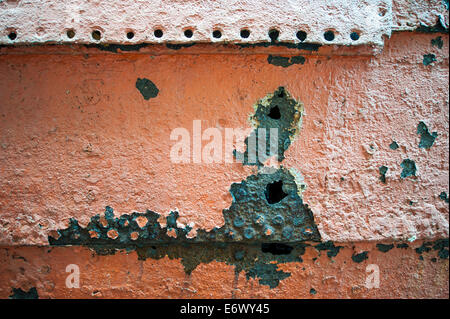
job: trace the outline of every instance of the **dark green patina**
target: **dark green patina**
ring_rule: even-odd
[[[415,249],[416,253],[419,254],[419,258],[420,260],[424,260],[423,255],[423,253],[429,253],[433,251],[437,252],[436,255],[441,259],[448,259],[449,257],[449,240],[450,239],[447,238],[443,239],[439,239],[433,242],[423,242],[421,246]]]
[[[264,160],[276,154],[280,163],[284,158],[284,153],[289,147],[293,139],[299,132],[303,108],[302,104],[293,99],[284,87],[280,87],[272,94],[270,94],[263,99],[257,102],[255,109],[255,113],[251,115],[250,119],[254,124],[255,128],[245,140],[246,150],[244,154],[234,151],[234,155],[243,162],[244,165],[252,165],[263,166]],[[271,129],[276,129],[278,137],[276,150],[270,150],[270,144]],[[255,154],[254,158],[251,157],[250,147],[255,150]],[[265,145],[260,146],[260,142],[264,142],[265,139]],[[253,147],[249,141],[255,141]]]
[[[389,145],[390,149],[395,150],[399,148],[399,146],[397,142],[395,141],[391,141],[393,142]]]
[[[276,65],[274,66],[288,67],[295,64],[304,64],[306,60],[303,56],[298,56],[286,57],[269,55],[267,60],[269,64]]]
[[[446,202],[447,203],[449,203],[449,199],[447,193],[445,192],[441,192],[439,196],[439,198]]]
[[[13,288],[12,290],[12,294],[8,297],[11,299],[39,299],[38,293],[36,288],[34,286],[27,291],[22,290],[21,288]]]
[[[433,131],[430,135],[430,133],[427,126],[424,122],[420,121],[417,127],[417,132],[420,136],[419,148],[423,148],[430,149],[438,135],[438,133]]]
[[[405,178],[409,176],[416,176],[416,171],[417,169],[414,161],[409,159],[406,159],[402,161],[401,166],[402,167],[401,178]]]
[[[394,248],[394,244],[385,244],[380,243],[376,244],[377,249],[380,251],[385,253]]]
[[[323,251],[327,251],[327,256],[330,258],[337,256],[337,253],[338,255],[340,249],[345,248],[342,246],[335,246],[333,242],[331,241],[326,241],[328,242],[323,242],[315,246],[314,246],[316,250],[320,251],[319,252]]]
[[[158,95],[159,91],[159,90],[153,82],[148,79],[144,78],[138,78],[135,85],[144,98],[145,100],[149,100],[150,98],[154,98]]]
[[[386,183],[386,174],[388,170],[388,167],[384,166],[383,166],[379,167],[380,178],[379,176],[379,178],[381,182]]]
[[[358,254],[353,254],[352,257],[351,257],[354,262],[359,263],[360,263],[365,260],[368,259],[368,251],[365,251]]]
[[[423,55],[423,65],[427,66],[437,61],[436,58],[437,57],[433,54],[427,54]]]
[[[436,47],[440,49],[443,47],[443,43],[444,44],[441,36],[439,36],[431,40],[431,45]]]

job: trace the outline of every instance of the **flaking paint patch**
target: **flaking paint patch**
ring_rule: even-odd
[[[313,247],[320,252],[325,250],[326,252],[327,250],[327,256],[330,258],[337,256],[338,252],[339,254],[340,249],[345,248],[342,246],[335,246],[333,242],[331,241],[326,241],[328,242],[323,242]]]
[[[415,249],[416,253],[419,254],[419,258],[420,260],[424,260],[423,254],[425,253],[429,253],[433,251],[436,252],[436,257],[431,257],[434,258],[438,257],[441,259],[448,259],[449,257],[449,239],[447,238],[445,239],[439,239],[433,242],[423,242],[421,246]]]
[[[277,269],[279,267],[275,264],[269,263],[265,263],[257,262],[254,267],[249,270],[246,275],[247,280],[250,278],[259,278],[259,283],[262,285],[267,285],[272,289],[278,286],[280,280],[282,280],[290,276],[290,273],[285,272]]]
[[[380,243],[376,244],[377,249],[380,251],[385,253],[394,248],[394,244],[385,244]]]
[[[315,241],[320,241],[321,236],[314,221],[313,213],[300,197],[295,179],[288,169],[281,168],[269,173],[260,173],[250,176],[240,183],[233,183],[230,188],[233,201],[230,207],[223,210],[225,224],[221,227],[206,231],[202,229],[197,230],[197,236],[192,238],[187,237],[193,227],[176,222],[179,216],[178,211],[173,211],[165,218],[166,222],[164,226],[160,223],[162,217],[158,213],[148,210],[144,213],[136,212],[115,217],[112,207],[106,207],[103,217],[95,214],[85,228],[81,227],[76,219],[72,218],[67,228],[58,230],[56,235],[49,235],[49,241],[51,245],[85,245],[93,247],[97,250],[103,250],[102,247],[133,248],[157,243],[190,242],[206,242],[210,241],[223,242],[260,242],[266,240],[282,242]],[[270,235],[265,231],[271,229]]]
[[[437,61],[435,55],[430,53],[431,54],[427,54],[423,55],[423,65],[427,66]]]
[[[289,57],[277,56],[269,55],[267,60],[269,64],[275,65],[276,66],[280,66],[285,68],[295,64],[304,64],[306,60],[305,57],[301,56],[295,56]]]
[[[281,47],[285,47],[291,49],[295,49],[309,51],[318,51],[318,50],[321,46],[321,44],[313,43],[297,43],[285,42],[271,41],[273,42],[269,42],[247,43],[237,43],[236,45],[242,48],[266,47],[272,47],[270,46]]]
[[[381,182],[386,184],[386,174],[388,170],[388,167],[384,166],[383,166],[379,167],[380,178],[379,176],[379,178]]]
[[[389,145],[390,149],[395,150],[399,148],[399,146],[397,142],[395,141],[391,141],[393,142]]]
[[[352,257],[351,257],[354,262],[359,263],[360,263],[365,260],[368,259],[368,251],[365,251],[357,254],[353,254]]]
[[[406,159],[402,161],[401,166],[402,167],[401,178],[405,178],[409,176],[416,176],[416,172],[417,170],[416,165],[414,161],[409,159]]]
[[[446,202],[447,203],[449,203],[449,199],[447,194],[446,192],[442,192],[439,194],[439,198]]]
[[[12,289],[12,293],[9,298],[12,299],[39,299],[38,293],[36,288],[34,286],[27,291],[25,291],[20,288],[14,288]]]
[[[144,78],[138,78],[136,82],[136,87],[142,95],[143,96],[145,100],[149,100],[150,98],[154,98],[158,95],[159,91],[159,90],[153,82],[148,79]]]
[[[441,36],[439,36],[431,40],[431,45],[436,47],[440,49],[443,47],[443,43],[444,44]]]
[[[284,154],[299,133],[301,127],[304,108],[302,103],[294,99],[284,87],[279,87],[276,91],[267,95],[256,103],[253,107],[255,112],[249,116],[249,121],[255,129],[251,133],[245,140],[246,150],[243,154],[234,150],[234,157],[241,158],[244,165],[252,165],[263,166],[266,159],[276,155],[280,163],[284,158]],[[255,143],[255,160],[249,154],[249,140],[257,141],[261,138],[263,140],[264,136],[260,137],[261,133],[260,129],[264,129],[265,137],[265,150],[260,150],[258,142]],[[278,129],[278,145],[276,154],[270,149],[270,129]]]
[[[430,133],[428,128],[426,124],[422,121],[418,124],[417,128],[417,132],[420,136],[419,148],[424,148],[429,149],[433,145],[436,138],[437,138],[438,134],[439,133],[435,132]]]

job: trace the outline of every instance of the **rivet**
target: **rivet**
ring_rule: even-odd
[[[237,216],[233,221],[233,225],[236,227],[241,227],[243,226],[245,222],[243,218],[239,216]]]
[[[272,223],[275,225],[280,225],[284,224],[284,217],[280,215],[275,216],[272,220]]]
[[[253,238],[255,234],[255,230],[251,227],[249,227],[244,230],[244,237],[248,239],[249,239]]]

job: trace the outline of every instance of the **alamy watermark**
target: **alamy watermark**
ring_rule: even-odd
[[[70,273],[66,278],[66,279],[65,283],[67,288],[80,288],[80,270],[78,265],[74,264],[70,264],[66,266],[66,273]]]
[[[365,285],[367,289],[378,288],[380,287],[380,270],[378,265],[374,264],[370,264],[366,266],[366,271],[367,275]]]
[[[268,159],[278,159],[278,128],[260,128],[256,129],[248,128],[227,128],[221,129],[213,127],[209,127],[202,131],[201,120],[193,120],[192,135],[188,129],[184,128],[177,128],[173,129],[170,135],[170,140],[177,142],[171,146],[170,153],[170,158],[173,163],[191,163],[200,164],[245,162],[249,164],[265,163]],[[209,141],[204,146],[203,141]]]

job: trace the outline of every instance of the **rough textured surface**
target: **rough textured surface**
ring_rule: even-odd
[[[270,269],[257,267],[249,274],[232,264],[222,261],[213,261],[201,263],[190,274],[186,274],[180,258],[171,254],[155,259],[140,260],[135,252],[128,253],[121,251],[113,255],[99,256],[87,248],[75,247],[57,247],[53,248],[35,247],[4,247],[0,249],[0,298],[8,298],[19,289],[24,292],[33,291],[33,287],[40,298],[238,298],[337,298],[448,298],[449,290],[449,261],[438,256],[438,251],[427,245],[429,250],[420,249],[424,243],[419,241],[409,245],[400,243],[387,252],[381,251],[372,243],[342,244],[337,255],[328,255],[326,250],[320,250],[315,247],[307,247],[301,255],[302,261],[283,261],[276,257]],[[80,289],[68,289],[65,284],[67,275],[66,268],[69,263],[79,265],[80,275]],[[367,289],[366,284],[369,265],[379,265],[380,283],[378,288]],[[354,263],[352,256],[367,251],[367,259]],[[271,288],[270,284],[272,275],[283,277],[275,287]],[[311,289],[315,290],[317,294],[310,294]],[[262,253],[268,257],[272,254]]]
[[[47,5],[46,14],[31,10],[33,16],[19,21],[27,29],[15,29],[8,21],[0,31],[0,298],[449,298],[449,129],[448,63],[448,1],[330,1],[308,2],[310,7],[297,5],[302,1],[276,1],[262,10],[256,1],[231,2],[231,6],[206,15],[222,1],[179,1],[160,22],[170,23],[170,29],[154,24],[151,14],[163,15],[148,1],[75,2],[0,1],[0,24],[28,13],[27,10]],[[262,128],[278,128],[278,150],[272,150],[268,135],[256,148],[266,156],[256,163],[249,163],[252,137],[263,137]],[[171,162],[175,128],[189,135],[185,163]],[[211,156],[211,145],[226,136],[227,129],[239,129],[245,133],[233,145],[220,144],[219,161],[204,161]],[[68,287],[68,266],[80,268],[80,289]],[[326,25],[336,23],[336,39],[324,41]],[[368,29],[371,39],[351,28],[356,22]],[[243,25],[252,29],[248,38],[238,35]],[[379,286],[368,285],[368,279],[379,273]],[[194,26],[192,37],[183,36],[184,27]],[[163,38],[152,37],[155,28],[163,29]],[[214,26],[222,30],[222,37],[212,37]],[[303,20],[290,19],[288,14],[303,14]],[[213,17],[227,11],[226,22]],[[366,45],[322,45],[329,43]],[[282,27],[268,35],[268,29]],[[389,39],[391,30],[415,32],[395,32]],[[307,33],[294,33],[304,27]],[[250,4],[250,11],[241,10]]]
[[[408,31],[419,30],[429,32],[444,31],[448,33],[449,23],[449,0],[423,0],[419,1],[401,0],[392,0],[393,7],[392,10],[393,14],[392,29],[394,31]]]
[[[117,0],[108,1],[56,0],[50,1],[28,0],[0,1],[0,22],[1,30],[0,43],[33,43],[56,42],[102,43],[181,42],[269,42],[275,39],[269,36],[269,30],[274,29],[279,31],[278,41],[301,42],[295,35],[301,30],[308,34],[304,42],[349,45],[369,44],[383,45],[383,35],[391,35],[392,5],[390,0],[368,0],[360,1],[352,0],[312,1],[296,0],[292,1],[230,0],[213,1],[209,0],[174,1],[166,0],[153,1]],[[334,31],[334,38],[331,42],[324,39],[324,33],[329,30]],[[246,29],[251,32],[246,39],[240,36],[241,29]],[[213,35],[213,30],[221,30],[221,37],[216,39]],[[18,35],[13,41],[7,36],[12,30]],[[154,30],[163,30],[163,35],[159,38],[154,35]],[[359,34],[358,40],[352,40],[350,35],[353,31]],[[74,30],[76,34],[71,38],[66,34],[68,30]],[[192,37],[187,37],[183,32],[188,29],[192,31]],[[92,36],[94,29],[100,32],[100,38]],[[126,36],[130,31],[135,33],[131,40]]]
[[[210,230],[224,225],[222,210],[231,205],[230,185],[256,173],[255,168],[238,164],[173,164],[168,157],[173,141],[169,140],[170,132],[178,126],[192,130],[193,120],[202,119],[202,128],[213,127],[249,128],[248,118],[254,111],[252,106],[262,97],[282,86],[295,98],[303,103],[305,110],[302,129],[285,154],[284,167],[297,169],[307,186],[302,199],[310,205],[323,240],[341,241],[448,237],[448,204],[438,197],[443,192],[448,193],[448,160],[443,154],[448,154],[448,35],[441,35],[444,43],[442,50],[430,44],[435,34],[395,34],[381,55],[375,58],[357,58],[308,56],[304,64],[282,68],[268,63],[265,55],[224,55],[219,59],[213,55],[189,56],[104,55],[80,56],[56,55],[4,55],[0,57],[1,143],[0,155],[1,167],[1,243],[12,245],[46,244],[49,231],[67,228],[70,217],[76,218],[83,227],[106,206],[112,206],[118,215],[153,210],[165,216],[177,209],[182,224],[194,223],[192,228]],[[135,86],[137,78],[148,78],[159,88],[158,96],[146,101]],[[439,135],[429,149],[419,147],[420,137],[416,128],[421,121]],[[414,160],[417,168],[416,177],[401,178],[401,163],[406,159]],[[427,67],[422,64],[422,54],[435,53],[437,61]],[[390,167],[386,174],[387,185],[379,181],[379,166]],[[394,139],[399,146],[395,151],[388,147]]]

